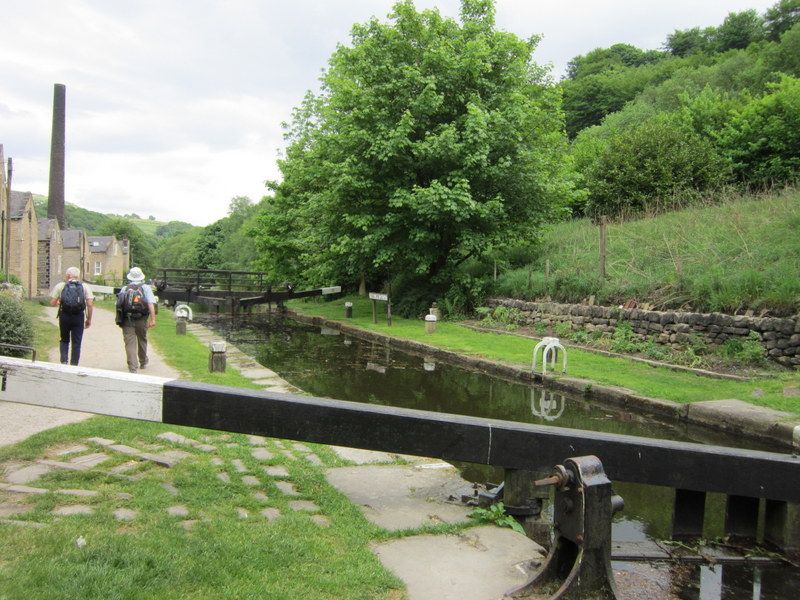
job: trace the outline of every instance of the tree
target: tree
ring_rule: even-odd
[[[766,11],[764,15],[764,25],[768,39],[776,41],[787,31],[800,21],[800,0],[781,0]]]
[[[352,28],[352,46],[339,46],[330,59],[320,95],[308,95],[287,127],[287,156],[279,162],[284,181],[272,185],[275,193],[260,217],[256,238],[263,265],[284,278],[319,283],[355,283],[362,273],[378,284],[401,272],[421,277],[431,289],[449,286],[458,265],[492,247],[496,242],[525,238],[571,194],[571,174],[562,163],[565,147],[558,92],[531,58],[537,39],[524,41],[494,28],[494,4],[488,0],[463,0],[460,23],[442,17],[436,9],[417,12],[411,0],[397,2],[387,24],[375,19]]]
[[[154,261],[155,255],[155,245],[152,236],[145,233],[136,225],[128,219],[121,217],[113,217],[105,222],[96,233],[102,236],[114,235],[119,240],[128,238],[130,245],[130,264],[139,266],[146,272],[151,271],[157,266]]]
[[[732,49],[742,49],[754,42],[764,39],[765,33],[763,20],[754,9],[729,13],[723,22],[718,28],[714,39],[717,51],[722,52]]]
[[[717,29],[713,27],[702,29],[698,27],[685,30],[676,30],[667,36],[665,46],[673,55],[683,57],[699,53],[713,51],[712,41],[716,33]]]
[[[580,55],[572,59],[568,64],[566,76],[570,79],[577,79],[581,77],[601,73],[612,70],[618,67],[635,67],[659,61],[665,57],[665,53],[657,50],[643,50],[629,44],[619,43],[606,48],[596,48],[584,56]]]
[[[771,86],[771,92],[750,102],[733,118],[721,137],[721,145],[727,149],[734,164],[733,169],[738,179],[748,184],[762,186],[795,181],[800,173],[800,79],[785,76],[780,83]]]

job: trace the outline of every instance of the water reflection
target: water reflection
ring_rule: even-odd
[[[530,399],[531,411],[534,416],[549,422],[554,422],[563,414],[565,406],[566,400],[563,394],[559,394],[542,388],[531,387],[530,392]]]

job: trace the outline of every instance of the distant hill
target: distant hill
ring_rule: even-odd
[[[157,238],[165,237],[193,229],[197,226],[180,221],[165,222],[156,220],[152,217],[144,219],[134,213],[127,215],[105,214],[89,210],[66,202],[65,209],[65,218],[68,228],[83,229],[90,235],[97,234],[106,222],[113,218],[123,218],[130,221],[146,234]],[[47,214],[47,196],[34,194],[34,203],[38,219],[45,218]]]

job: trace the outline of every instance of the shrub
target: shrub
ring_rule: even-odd
[[[570,338],[572,331],[572,323],[568,321],[559,321],[554,327],[554,331],[557,337],[562,338]]]
[[[617,325],[613,334],[610,347],[612,351],[625,353],[638,352],[642,350],[644,346],[641,342],[637,340],[633,331],[631,324],[627,321],[620,321]]]
[[[755,331],[751,331],[746,339],[738,338],[730,338],[718,348],[717,352],[724,357],[743,364],[752,365],[763,365],[766,361],[766,349],[762,346],[759,334]]]
[[[488,307],[480,307],[476,309],[477,313],[484,316],[480,322],[488,327],[497,327],[504,328],[510,331],[518,328],[522,321],[522,313],[518,309],[511,307],[506,307],[501,305],[492,309]]]
[[[21,303],[5,294],[0,294],[0,343],[27,346],[33,346],[33,325],[29,316],[25,311]],[[8,356],[23,356],[26,351],[9,349],[0,347],[0,354]]]
[[[726,181],[728,169],[710,141],[696,133],[685,115],[664,113],[626,129],[613,136],[586,176],[586,183],[591,195],[586,207],[587,213],[595,216],[604,214],[609,216],[637,212],[653,208],[664,209],[658,203],[680,204],[700,191],[717,187]]]

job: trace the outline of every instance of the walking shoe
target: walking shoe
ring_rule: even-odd
[[[144,361],[146,362],[141,363],[140,367],[141,369],[145,369],[149,363],[149,361]]]

